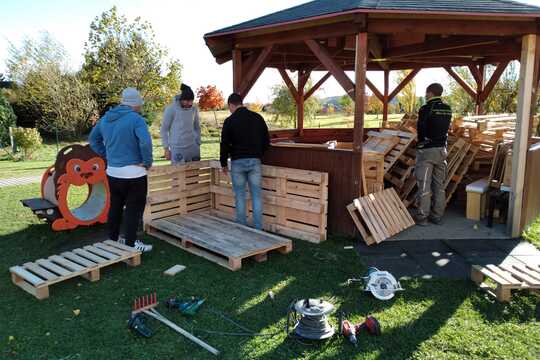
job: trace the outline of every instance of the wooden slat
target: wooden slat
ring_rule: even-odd
[[[106,251],[100,249],[95,247],[96,246],[85,246],[83,249],[87,251],[105,258],[110,260],[114,260],[118,258],[119,256]]]
[[[65,258],[84,266],[87,268],[89,268],[97,266],[98,264],[76,254],[71,252],[65,252],[61,254],[64,258]]]
[[[109,262],[109,260],[105,258],[103,258],[87,251],[82,249],[73,249],[72,252],[82,257],[90,260],[99,264],[101,264]]]
[[[58,264],[73,272],[83,271],[86,268],[82,266],[57,255],[49,256],[49,260],[53,261]]]
[[[15,266],[10,268],[10,272],[17,275],[18,276],[31,284],[35,286],[43,285],[46,281],[31,273],[23,268],[19,266]]]
[[[28,270],[38,275],[44,279],[48,280],[46,281],[57,279],[58,277],[59,276],[41,267],[34,263],[24,263],[22,267],[26,270]]]
[[[45,268],[49,270],[62,276],[69,276],[72,272],[51,262],[52,261],[41,259],[38,260],[34,262]]]

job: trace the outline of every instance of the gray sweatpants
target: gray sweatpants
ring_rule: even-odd
[[[415,175],[417,179],[418,189],[418,218],[424,219],[430,216],[436,219],[440,219],[443,217],[446,205],[446,197],[444,185],[447,174],[447,150],[443,147],[435,148],[417,149]]]
[[[200,146],[195,144],[193,146],[185,148],[170,148],[171,154],[171,163],[174,165],[178,165],[183,164],[188,162],[199,161],[201,160],[200,150]]]

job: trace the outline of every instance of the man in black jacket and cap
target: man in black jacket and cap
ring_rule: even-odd
[[[432,83],[426,90],[426,97],[427,103],[420,108],[417,126],[418,139],[415,174],[418,185],[418,213],[416,219],[417,225],[426,226],[430,222],[439,225],[442,221],[446,205],[446,197],[444,184],[447,176],[447,143],[448,133],[452,117],[452,109],[442,101],[443,86],[437,83]]]
[[[222,131],[221,140],[220,162],[224,173],[228,173],[228,158],[231,157],[231,178],[235,195],[236,221],[241,224],[246,225],[246,184],[249,185],[252,201],[254,227],[261,230],[263,214],[261,191],[262,174],[261,159],[270,144],[268,128],[262,116],[244,107],[242,99],[240,95],[234,93],[228,97],[228,104],[231,115],[225,120]]]

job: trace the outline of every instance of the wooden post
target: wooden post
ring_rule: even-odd
[[[383,105],[383,121],[382,125],[384,127],[382,128],[387,127],[388,119],[389,94],[389,80],[390,70],[386,69],[388,70],[384,70],[384,84]]]
[[[236,94],[240,92],[240,88],[242,81],[242,51],[237,49],[232,50],[233,76],[233,90]]]
[[[485,112],[484,111],[483,105],[484,101],[482,101],[482,94],[484,90],[485,84],[485,66],[484,64],[480,64],[478,68],[477,92],[476,103],[476,115],[481,115]]]
[[[533,92],[531,104],[531,110],[532,116],[536,115],[536,105],[540,90],[539,85],[540,87],[540,35],[536,35],[536,50],[534,66],[533,85]],[[536,134],[536,128],[534,128],[534,119],[530,124],[528,137],[529,139]]]
[[[304,125],[304,114],[305,92],[305,85],[307,82],[306,76],[302,71],[298,71],[298,77],[297,96],[298,94],[297,103],[297,128],[299,137],[302,137],[303,133]]]
[[[356,40],[355,78],[355,110],[354,119],[353,142],[353,187],[354,185],[353,194],[355,198],[360,196],[362,187],[362,158],[364,127],[365,99],[366,74],[368,54],[367,33],[363,32],[357,35]]]
[[[521,224],[526,162],[528,147],[528,141],[529,125],[533,114],[531,111],[534,88],[533,84],[536,47],[538,46],[536,35],[531,34],[523,36],[522,41],[522,46],[520,76],[520,86],[518,100],[516,132],[513,149],[512,168],[512,190],[510,195],[509,214],[509,224],[511,228],[511,237],[519,237],[521,234]]]

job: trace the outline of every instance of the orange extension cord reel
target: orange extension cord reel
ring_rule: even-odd
[[[60,150],[54,165],[47,169],[42,177],[41,186],[41,198],[22,200],[23,205],[30,208],[40,218],[52,223],[52,230],[57,231],[72,230],[80,226],[89,226],[99,223],[106,223],[110,204],[110,193],[107,178],[105,161],[87,145],[70,145]],[[85,202],[75,209],[70,209],[68,202],[70,186],[83,186],[88,185],[88,196]]]

